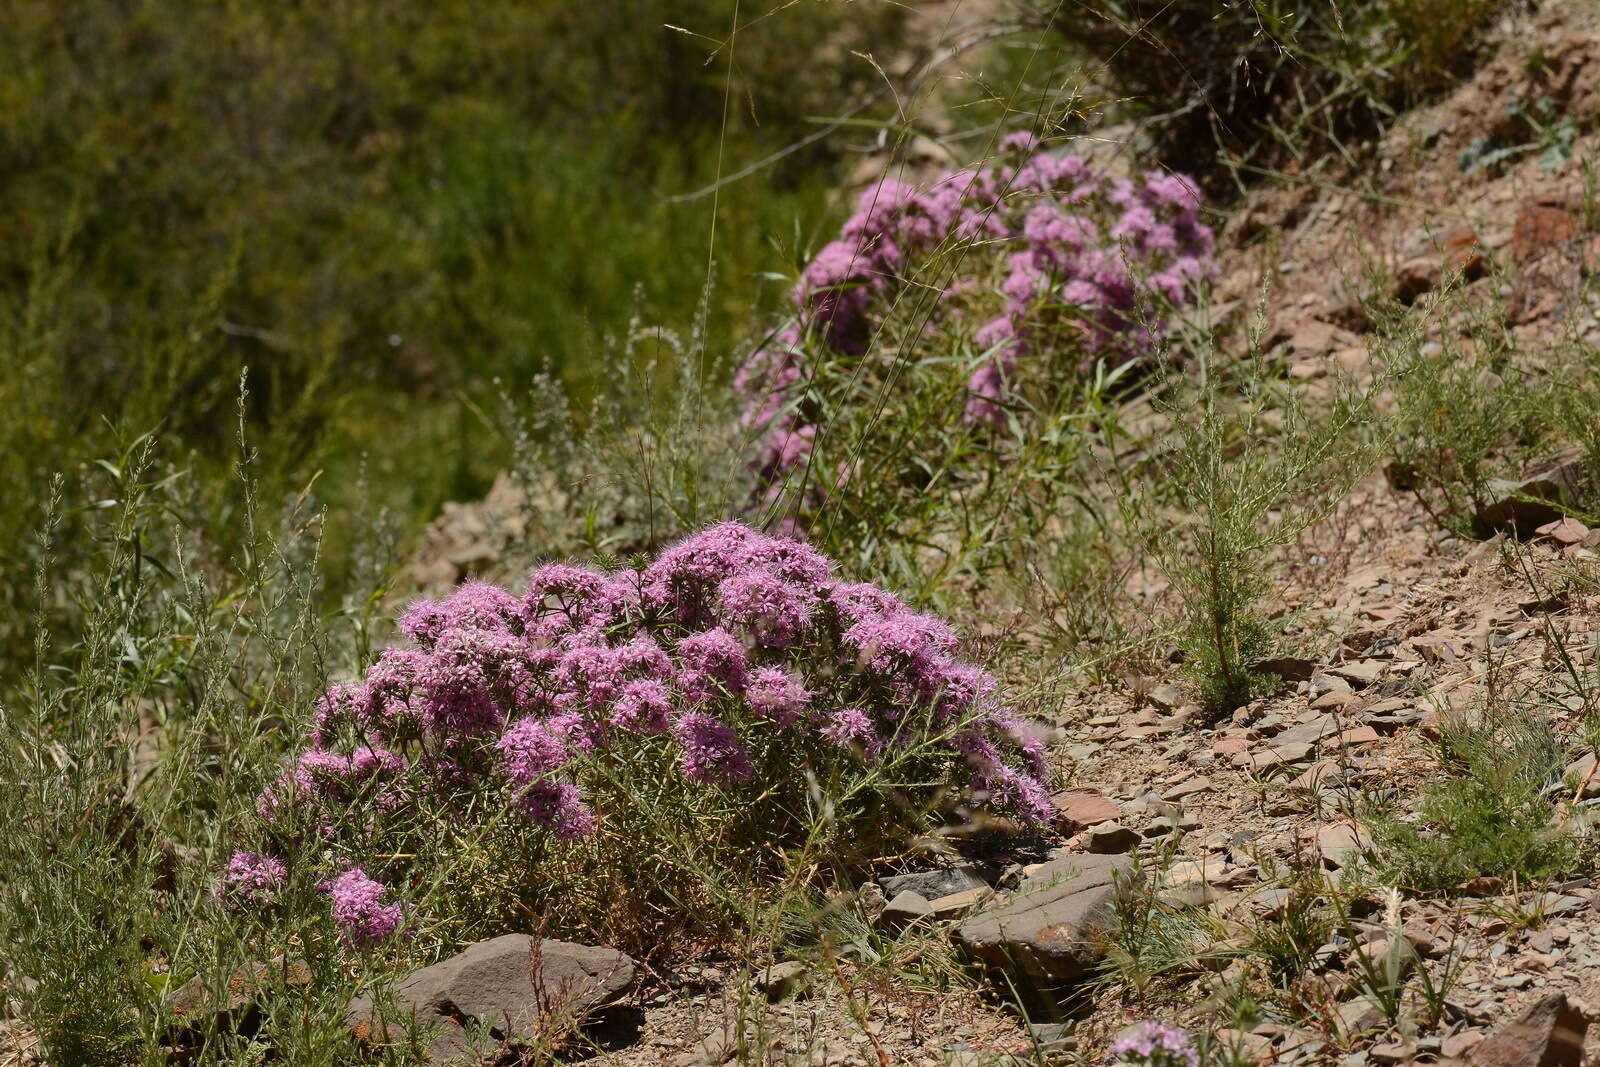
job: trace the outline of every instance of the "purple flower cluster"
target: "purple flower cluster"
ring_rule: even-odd
[[[319,886],[330,898],[332,916],[346,945],[354,949],[368,948],[385,942],[398,930],[403,918],[403,908],[399,903],[383,904],[381,899],[388,890],[382,883],[367,877],[361,868],[353,868]]]
[[[1046,349],[1063,328],[1070,330],[1088,368],[1100,357],[1122,363],[1150,351],[1162,330],[1152,308],[1184,305],[1211,270],[1213,232],[1200,221],[1198,192],[1190,180],[1157,170],[1136,181],[1097,173],[1081,157],[1040,152],[1031,133],[1006,137],[992,166],[946,173],[925,190],[887,178],[864,193],[838,239],[825,246],[805,268],[792,294],[797,315],[750,355],[734,381],[746,401],[746,419],[765,434],[760,473],[769,483],[808,461],[817,431],[799,409],[800,389],[809,369],[808,341],[845,356],[862,354],[895,297],[934,251],[973,242],[959,274],[943,283],[939,314],[965,324],[983,360],[968,382],[970,422],[998,423],[1021,361]],[[995,262],[997,250],[1001,269],[997,280],[977,277]],[[998,301],[972,297],[998,291]]]
[[[685,779],[698,785],[734,788],[802,770],[808,757],[880,760],[896,752],[932,753],[943,774],[987,804],[1038,821],[1051,813],[1042,744],[998,702],[992,677],[955,657],[956,636],[941,620],[913,612],[887,590],[837,580],[832,562],[802,543],[728,522],[681,541],[641,570],[602,572],[555,564],[538,569],[522,597],[480,582],[408,609],[399,624],[412,643],[384,651],[359,683],[335,685],[317,705],[310,746],[262,794],[257,809],[281,839],[308,832],[330,853],[361,854],[387,825],[503,818],[508,810],[561,840],[593,832],[597,817],[586,799],[585,775],[648,744],[666,750]],[[348,943],[370,945],[399,923],[399,905],[379,905],[385,887],[356,868],[326,883]],[[283,879],[280,861],[241,853],[224,879],[239,898]]]
[[[1180,1028],[1153,1021],[1148,1021],[1132,1027],[1111,1044],[1107,1052],[1112,1062],[1143,1065],[1143,1067],[1199,1067],[1199,1056],[1189,1034]]]
[[[241,850],[232,856],[217,886],[217,897],[227,908],[234,909],[244,906],[262,907],[275,901],[285,882],[287,874],[286,866],[281,860]]]

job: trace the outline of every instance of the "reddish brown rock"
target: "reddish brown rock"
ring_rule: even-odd
[[[1564,993],[1552,993],[1533,1004],[1517,1018],[1501,1026],[1471,1051],[1468,1062],[1476,1067],[1581,1067],[1588,1023],[1581,1012],[1571,1004]]]
[[[1100,824],[1087,833],[1085,839],[1085,846],[1089,852],[1099,854],[1117,855],[1129,852],[1139,844],[1143,837],[1136,831],[1115,822]]]
[[[1409,306],[1420,297],[1436,288],[1440,284],[1443,274],[1442,265],[1437,257],[1424,255],[1406,261],[1397,269],[1393,292],[1396,299]]]
[[[1360,726],[1341,732],[1337,738],[1337,744],[1341,747],[1353,747],[1373,743],[1379,740],[1379,733],[1372,726]]]
[[[1580,215],[1565,201],[1528,199],[1519,205],[1513,233],[1512,248],[1513,257],[1518,263],[1528,262],[1556,246],[1572,241],[1581,231],[1582,223]]]
[[[1555,503],[1569,499],[1588,477],[1587,464],[1581,452],[1575,450],[1566,454],[1546,469],[1521,481],[1497,480],[1489,484],[1490,501],[1478,511],[1479,522],[1490,531],[1505,530],[1524,537],[1531,536],[1537,528],[1563,518]]]
[[[1326,865],[1337,870],[1347,865],[1370,843],[1367,837],[1356,827],[1345,821],[1326,826],[1316,831],[1314,837],[1316,845]]]
[[[1376,682],[1383,675],[1384,663],[1370,659],[1340,665],[1329,670],[1330,674],[1346,681],[1356,688],[1364,688]]]
[[[1052,803],[1055,808],[1057,826],[1063,833],[1071,833],[1107,822],[1116,821],[1122,815],[1120,807],[1097,791],[1085,789],[1075,789],[1059,792],[1052,797]]]
[[[1567,516],[1538,527],[1535,532],[1538,536],[1547,538],[1561,545],[1574,545],[1583,543],[1589,533],[1589,529],[1576,519]]]
[[[1600,277],[1600,234],[1588,238],[1584,245],[1582,253],[1582,271],[1585,276],[1591,278]]]

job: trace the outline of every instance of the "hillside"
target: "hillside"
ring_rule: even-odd
[[[1156,14],[1130,31],[1123,4],[1085,6],[1123,45],[1034,9],[938,3],[826,30],[815,54],[866,57],[885,86],[845,78],[865,105],[832,127],[861,137],[805,174],[835,184],[829,216],[796,217],[781,277],[742,234],[726,251],[747,284],[687,285],[688,259],[662,265],[684,315],[610,314],[606,341],[490,395],[493,354],[450,364],[451,329],[432,321],[441,379],[468,374],[460,410],[425,389],[389,399],[432,406],[421,435],[361,421],[360,483],[252,458],[293,432],[239,398],[239,458],[179,464],[153,434],[37,492],[46,537],[17,555],[15,654],[6,663],[3,801],[22,827],[0,854],[0,1065],[261,1062],[1000,1067],[1033,1063],[1573,1066],[1600,1056],[1600,170],[1600,8],[1552,0],[1475,17],[1441,56],[1403,2],[1271,23],[1271,4],[1202,18],[1208,49],[1236,30],[1241,84],[1196,76],[1165,97],[1143,49],[1180,47]],[[414,492],[394,470],[445,438],[463,453],[470,498],[432,508],[449,478]],[[769,102],[793,55],[718,83]],[[728,194],[770,236],[793,188],[753,206]],[[780,120],[792,146],[814,124],[788,99]],[[514,288],[535,276],[498,260]]]

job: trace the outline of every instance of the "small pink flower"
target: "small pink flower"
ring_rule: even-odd
[[[389,891],[385,885],[367,877],[361,868],[355,867],[320,886],[330,899],[332,916],[347,947],[354,949],[370,948],[385,942],[398,930],[403,918],[403,908],[399,903],[383,904],[382,897]]]

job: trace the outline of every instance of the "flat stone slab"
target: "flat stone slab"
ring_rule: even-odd
[[[1084,976],[1103,956],[1098,937],[1114,924],[1113,900],[1119,883],[1138,878],[1138,867],[1129,855],[1073,855],[1050,861],[1024,879],[1017,896],[1009,903],[970,919],[954,930],[953,939],[976,959],[997,968],[1009,968],[1048,982],[1067,982]]]
[[[547,1012],[578,1019],[622,996],[634,982],[635,964],[630,957],[613,949],[535,938],[525,934],[510,934],[474,944],[451,958],[413,973],[393,986],[394,1007],[402,1016],[409,1012],[422,1024],[451,1024],[433,1044],[431,1057],[438,1062],[461,1055],[469,1046],[463,1026],[473,1024],[497,1039],[514,1039],[532,1032]],[[346,1013],[347,1024],[363,1039],[387,1040],[388,1032],[369,995],[353,998]]]
[[[1056,819],[1063,832],[1070,832],[1117,820],[1122,816],[1121,808],[1098,791],[1090,789],[1071,789],[1059,792],[1051,797],[1056,813]]]
[[[969,890],[988,888],[992,880],[989,869],[976,865],[939,867],[931,870],[882,877],[878,880],[886,896],[891,899],[905,892],[911,892],[930,900]]]

